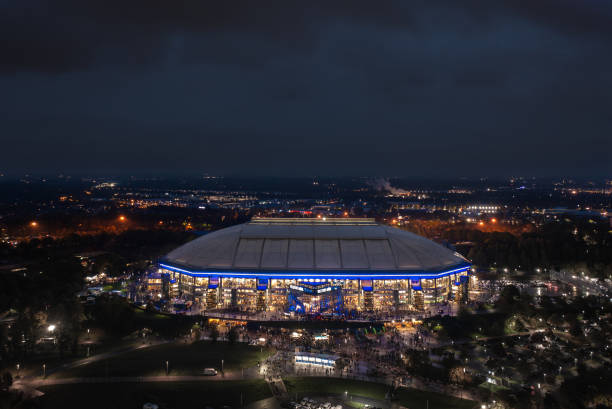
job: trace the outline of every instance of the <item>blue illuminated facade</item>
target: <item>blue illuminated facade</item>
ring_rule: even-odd
[[[282,311],[300,314],[321,313],[344,314],[354,316],[361,311],[410,310],[423,308],[427,304],[462,299],[467,292],[463,290],[469,283],[470,264],[466,263],[441,271],[357,271],[351,272],[334,270],[330,271],[253,271],[197,270],[162,261],[158,263],[161,271],[171,274],[179,283],[181,294],[201,302],[203,306],[213,309],[235,309],[247,311],[262,310]]]
[[[471,263],[465,263],[447,270],[437,271],[407,271],[403,272],[393,271],[365,271],[361,272],[331,271],[326,272],[302,270],[296,271],[235,271],[213,270],[194,270],[179,266],[167,263],[162,260],[158,264],[160,268],[179,273],[192,277],[217,277],[240,278],[269,279],[334,279],[383,280],[422,279],[436,279],[468,272],[471,267]]]

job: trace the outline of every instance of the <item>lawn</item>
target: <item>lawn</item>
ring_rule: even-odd
[[[42,365],[45,364],[49,375],[57,368],[64,364],[70,363],[87,357],[87,344],[80,344],[76,355],[68,352],[61,358],[55,346],[47,346],[46,348],[38,347],[34,353],[25,358],[10,364],[11,368],[15,367],[16,362],[20,362],[20,376],[38,376],[42,375]],[[123,350],[133,345],[135,340],[125,340],[110,338],[101,343],[90,344],[90,356],[103,353]]]
[[[44,386],[39,389],[46,394],[40,398],[40,407],[45,408],[85,408],[90,409],[135,408],[141,408],[145,402],[152,402],[158,404],[162,408],[194,408],[201,409],[206,406],[219,407],[226,405],[236,408],[240,407],[241,394],[244,404],[267,398],[271,396],[268,385],[262,380],[242,380],[239,381],[164,382],[138,383],[110,383]]]
[[[79,377],[148,376],[165,375],[167,360],[170,375],[201,375],[204,368],[209,367],[221,369],[221,362],[223,358],[225,371],[251,367],[256,365],[258,361],[264,359],[272,353],[270,349],[247,345],[240,343],[234,345],[224,342],[199,341],[192,343],[172,343],[159,345],[124,353],[110,358],[60,372],[52,376],[59,377]]]
[[[347,390],[348,395],[359,396],[379,400],[384,400],[385,395],[389,388],[387,385],[369,382],[344,379],[307,377],[308,378],[288,378],[285,382],[289,395],[293,398],[297,394],[298,398],[304,396],[341,395]],[[411,409],[417,409],[429,407],[431,409],[439,408],[450,409],[471,409],[475,407],[475,402],[436,393],[407,388],[401,388],[397,391],[396,398],[396,403]]]

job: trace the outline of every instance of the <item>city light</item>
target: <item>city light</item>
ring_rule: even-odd
[[[35,221],[32,221],[30,224],[31,227],[37,227],[38,225],[39,224]]]
[[[124,222],[126,221],[126,217],[124,215],[120,215],[122,216],[119,216],[119,221]]]

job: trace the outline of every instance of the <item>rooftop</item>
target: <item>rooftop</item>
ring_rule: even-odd
[[[222,271],[269,272],[333,272],[424,272],[439,273],[470,265],[468,261],[456,252],[418,235],[396,228],[376,223],[373,219],[324,218],[318,219],[255,218],[251,222],[223,229],[198,238],[170,252],[162,262],[166,265],[183,268],[193,272]]]

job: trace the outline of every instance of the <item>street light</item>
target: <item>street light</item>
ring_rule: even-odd
[[[222,358],[221,363],[221,371],[224,372],[223,369],[224,361]]]
[[[46,378],[46,364],[44,364],[42,365],[43,371],[43,378]]]
[[[168,360],[164,361],[166,362],[166,374],[168,377],[169,373],[169,362]]]

